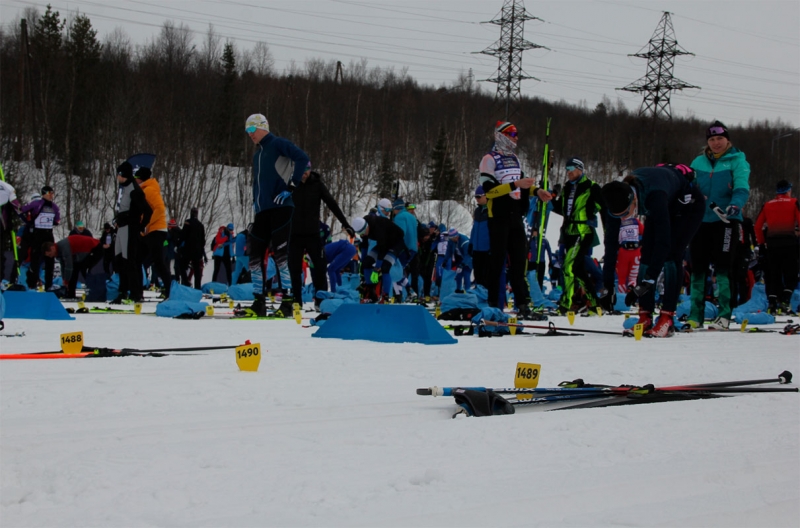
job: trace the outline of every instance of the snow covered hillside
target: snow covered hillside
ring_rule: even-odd
[[[320,339],[292,320],[172,320],[152,316],[86,314],[73,321],[6,320],[6,333],[25,332],[25,337],[0,338],[0,353],[58,350],[59,334],[82,329],[88,346],[154,348],[242,344],[248,338],[266,349],[258,373],[238,371],[232,349],[182,356],[0,361],[0,521],[4,527],[46,526],[169,527],[340,526],[795,526],[800,525],[800,418],[797,393],[744,394],[720,399],[550,412],[521,407],[514,416],[449,419],[456,408],[452,398],[416,396],[416,387],[472,385],[511,386],[517,361],[542,364],[541,388],[577,378],[611,385],[692,383],[775,377],[785,369],[800,375],[799,337],[776,334],[698,333],[641,342],[609,335],[574,337],[507,336],[502,338],[459,337],[456,345],[431,346]],[[575,327],[619,330],[622,316],[577,319]]]

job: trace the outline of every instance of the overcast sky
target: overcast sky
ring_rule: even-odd
[[[541,79],[524,81],[521,88],[526,95],[594,107],[605,95],[615,102],[620,98],[630,109],[638,110],[643,96],[616,90],[638,80],[646,74],[646,60],[627,56],[645,50],[664,11],[670,11],[678,44],[696,56],[677,57],[674,74],[678,79],[703,88],[672,93],[673,116],[694,116],[706,120],[720,119],[729,126],[766,119],[796,127],[800,124],[800,8],[798,0],[723,1],[711,0],[668,1],[644,0],[528,0],[524,4],[529,14],[543,20],[526,22],[524,36],[528,41],[550,48],[525,51],[522,65],[527,74]],[[503,0],[53,0],[45,1],[1,0],[0,16],[4,29],[17,20],[26,7],[37,6],[42,13],[49,2],[62,16],[79,12],[89,16],[101,39],[116,27],[124,29],[134,43],[143,43],[156,36],[165,19],[184,24],[195,31],[198,48],[210,23],[221,37],[232,40],[239,49],[252,47],[259,39],[269,45],[278,71],[282,71],[293,61],[301,65],[308,58],[341,60],[346,67],[351,60],[367,59],[370,66],[405,68],[420,83],[438,86],[451,84],[471,68],[477,81],[495,76],[497,58],[474,53],[492,46],[500,34],[498,25],[480,23],[499,17]],[[481,83],[484,90],[494,93],[496,84]]]

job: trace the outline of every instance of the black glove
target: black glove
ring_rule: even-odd
[[[344,227],[345,232],[347,233],[349,237],[353,238],[355,237],[355,233],[354,229],[350,226],[349,225]]]
[[[636,287],[630,290],[627,294],[625,300],[626,305],[630,306],[636,302],[640,298],[652,289],[655,285],[655,281],[651,279],[642,279]]]
[[[616,293],[613,287],[607,288],[602,296],[598,296],[598,303],[601,308],[606,312],[612,312],[616,303]]]

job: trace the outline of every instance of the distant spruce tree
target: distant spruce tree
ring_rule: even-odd
[[[391,153],[389,149],[385,149],[382,155],[381,163],[378,176],[377,187],[377,192],[378,198],[387,198],[391,196],[393,192],[393,187],[396,180],[396,174],[394,170],[394,165]]]
[[[441,127],[438,140],[431,154],[431,161],[429,165],[428,177],[430,190],[429,199],[434,200],[457,200],[459,197],[459,187],[460,185],[452,159],[448,151],[448,142],[444,127]]]

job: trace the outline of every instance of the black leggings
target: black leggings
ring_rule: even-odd
[[[490,218],[488,223],[490,246],[488,281],[488,306],[502,308],[498,301],[500,289],[505,289],[505,284],[501,284],[500,280],[507,258],[508,262],[507,280],[511,285],[517,307],[527,306],[530,302],[529,289],[525,275],[527,260],[527,238],[521,216],[501,218]]]

